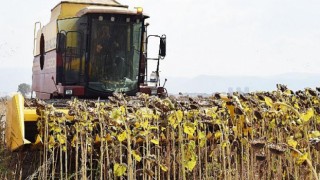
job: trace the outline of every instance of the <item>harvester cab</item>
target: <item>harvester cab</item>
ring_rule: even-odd
[[[32,90],[38,99],[65,99],[73,97],[82,98],[91,98],[95,99],[102,98],[106,98],[116,92],[134,95],[138,92],[146,93],[151,95],[166,96],[167,92],[163,86],[160,86],[159,79],[159,61],[166,56],[166,36],[147,35],[147,28],[148,24],[144,21],[150,17],[144,13],[142,8],[129,9],[129,7],[121,4],[113,0],[67,0],[61,2],[52,9],[50,22],[44,26],[39,23],[35,23],[34,46],[34,56],[32,72]],[[39,140],[36,138],[37,130],[37,120],[39,117],[35,109],[24,107],[24,98],[20,95],[16,95],[8,102],[7,113],[6,140],[8,147],[12,150],[16,150],[27,144],[32,144]],[[147,58],[148,41],[149,37],[154,37],[159,38],[159,54],[157,58]],[[148,76],[148,60],[157,60],[157,66],[156,70],[151,71],[151,77]]]

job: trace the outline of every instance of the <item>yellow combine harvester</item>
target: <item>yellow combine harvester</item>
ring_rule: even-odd
[[[144,22],[149,16],[144,13],[142,8],[131,9],[113,0],[66,0],[59,3],[52,9],[50,22],[44,26],[39,23],[35,23],[34,56],[32,72],[32,91],[36,94],[36,98],[44,100],[47,99],[69,99],[73,97],[91,99],[106,98],[115,92],[119,92],[134,96],[138,92],[140,92],[152,95],[166,96],[166,91],[164,87],[160,85],[159,74],[159,61],[165,57],[166,53],[166,36],[151,35],[147,35],[147,29],[148,23]],[[39,117],[36,112],[36,108],[26,107],[24,98],[19,94],[12,97],[12,99],[8,102],[7,111],[6,142],[8,147],[13,151],[20,149],[25,145],[37,143],[37,122]],[[150,59],[147,55],[148,39],[151,37],[160,39],[158,57]],[[148,63],[152,60],[156,61],[157,65],[155,70],[150,72],[152,76],[148,77]],[[59,110],[67,113],[67,109]]]

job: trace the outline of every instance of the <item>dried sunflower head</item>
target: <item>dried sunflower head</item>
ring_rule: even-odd
[[[262,139],[255,139],[250,142],[252,148],[253,147],[255,149],[260,149],[264,148],[266,144],[266,140]]]
[[[287,144],[282,143],[274,144],[276,143],[272,143],[268,145],[268,147],[271,153],[278,155],[281,155],[288,149]]]

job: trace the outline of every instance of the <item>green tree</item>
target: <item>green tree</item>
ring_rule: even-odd
[[[24,97],[31,92],[31,88],[29,84],[23,83],[21,84],[19,84],[18,88],[18,92],[20,92]]]

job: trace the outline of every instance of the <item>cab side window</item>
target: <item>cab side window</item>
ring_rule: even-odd
[[[45,50],[45,43],[44,36],[45,35],[41,34],[40,43],[40,67],[42,71],[44,66],[44,62],[45,56],[44,58]]]

